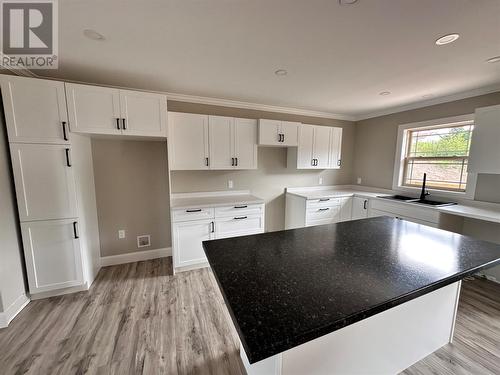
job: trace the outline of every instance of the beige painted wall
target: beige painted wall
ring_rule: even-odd
[[[500,92],[490,94],[436,105],[360,121],[356,125],[355,156],[352,182],[355,183],[356,177],[361,177],[363,185],[392,189],[392,184],[398,125],[407,123],[416,122],[473,113],[475,108],[500,104]],[[481,200],[500,203],[500,175],[479,175],[476,191],[476,200]]]
[[[218,191],[227,189],[227,180],[233,180],[235,190],[249,190],[254,194],[264,199],[266,204],[266,231],[272,231],[284,229],[285,202],[284,191],[285,187],[308,186],[318,185],[319,177],[323,177],[323,185],[342,184],[350,184],[352,177],[351,173],[353,157],[354,131],[354,122],[344,121],[250,110],[169,101],[168,106],[170,111],[197,113],[237,117],[277,119],[329,126],[343,127],[343,134],[342,155],[343,165],[340,170],[328,170],[320,171],[298,170],[294,168],[287,168],[287,148],[259,147],[258,152],[258,169],[243,171],[172,171],[171,176],[172,192]]]
[[[92,147],[101,250],[101,256],[109,256],[139,251],[170,247],[171,244],[166,142],[96,139],[92,139]],[[151,247],[138,248],[136,236],[145,234],[151,235]],[[126,229],[126,239],[118,239],[118,229]]]
[[[8,150],[8,145],[3,113],[3,107],[0,102],[0,313],[6,310],[16,299],[25,294],[24,267],[22,257],[22,242],[18,225],[17,210],[10,166],[10,160]]]

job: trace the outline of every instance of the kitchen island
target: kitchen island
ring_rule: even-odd
[[[240,354],[248,374],[311,374],[398,373],[452,340],[461,279],[482,269],[500,263],[500,246],[442,230],[387,217],[379,217],[341,223],[204,242],[204,249],[227,306],[241,342]]]

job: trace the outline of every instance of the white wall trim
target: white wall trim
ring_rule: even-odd
[[[167,248],[163,248],[143,251],[136,251],[129,253],[111,256],[100,257],[101,267],[128,263],[147,260],[159,258],[167,257],[172,255],[172,251],[171,246]]]
[[[493,85],[466,91],[455,94],[442,96],[426,100],[408,104],[371,112],[359,115],[352,116],[355,121],[359,121],[397,113],[415,109],[417,109],[435,105],[473,97],[492,93],[500,91],[500,84]]]
[[[0,328],[6,328],[9,324],[17,315],[30,301],[30,300],[26,294],[21,294],[4,312],[0,312]]]

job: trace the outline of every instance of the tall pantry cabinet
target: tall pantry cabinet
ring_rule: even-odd
[[[68,118],[64,83],[53,81],[11,76],[0,76],[0,83],[18,206],[19,216],[30,294],[32,299],[74,291],[87,289],[93,281],[99,269],[99,242],[90,138],[71,133]]]

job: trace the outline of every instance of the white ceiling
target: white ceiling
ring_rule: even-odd
[[[353,6],[340,6],[335,0],[59,0],[60,70],[39,72],[46,76],[104,84],[219,98],[357,116],[424,101],[422,96],[430,94],[435,98],[500,84],[500,63],[488,64],[484,60],[500,54],[500,0],[360,0]],[[461,37],[455,43],[439,47],[433,43],[439,37],[449,33],[459,33]],[[84,37],[82,31],[88,27],[106,36],[106,41],[94,41]],[[285,77],[277,77],[273,72],[281,67],[289,72]],[[393,92],[388,96],[379,96],[382,91]]]

